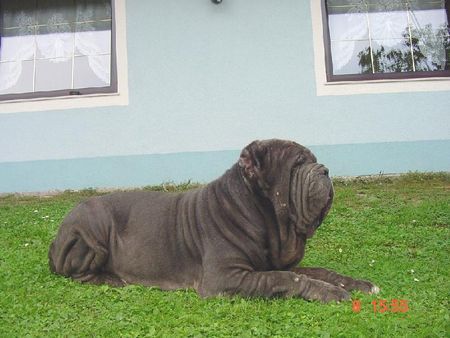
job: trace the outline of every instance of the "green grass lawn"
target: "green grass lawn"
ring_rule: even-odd
[[[449,274],[450,174],[409,174],[398,178],[379,178],[371,180],[335,181],[336,196],[332,211],[308,245],[303,265],[327,267],[351,276],[370,280],[382,288],[379,295],[366,295],[354,292],[351,298],[362,301],[360,313],[352,311],[352,302],[324,304],[296,299],[244,299],[240,297],[201,299],[191,290],[164,292],[157,289],[134,286],[119,288],[81,284],[50,273],[47,261],[47,250],[63,217],[76,203],[97,192],[91,190],[67,193],[50,197],[30,197],[8,196],[0,198],[0,337],[49,336],[205,336],[209,337],[224,336],[325,336],[380,336],[393,337],[402,336],[421,337],[448,336],[450,332],[449,304],[450,282]],[[388,305],[394,300],[407,300],[408,312],[395,312],[395,306],[383,313],[379,300],[386,300]],[[378,304],[374,313],[373,300]],[[186,189],[182,186],[171,189]]]

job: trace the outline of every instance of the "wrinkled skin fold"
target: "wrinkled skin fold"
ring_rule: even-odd
[[[307,239],[311,237],[328,213],[333,199],[333,188],[326,168],[317,162],[315,156],[306,148],[294,142],[278,140],[254,141],[244,149],[238,161],[221,177],[204,187],[182,193],[140,192],[121,192],[92,198],[78,205],[65,218],[49,251],[49,263],[51,271],[78,281],[100,284],[105,283],[115,286],[134,284],[157,286],[165,290],[193,288],[203,297],[225,294],[252,297],[300,297],[308,300],[337,301],[349,299],[349,291],[378,292],[378,288],[368,281],[358,280],[321,268],[297,267],[303,257]]]

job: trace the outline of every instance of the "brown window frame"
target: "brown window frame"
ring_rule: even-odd
[[[450,77],[450,69],[435,71],[404,72],[360,74],[352,74],[334,75],[333,70],[330,33],[328,22],[328,13],[327,0],[321,0],[323,31],[323,37],[325,53],[325,61],[327,82],[371,81],[372,80],[390,80],[413,79],[439,78]],[[450,0],[446,0],[447,20],[450,27]]]
[[[116,0],[110,0],[111,4],[111,56],[110,71],[111,81],[109,86],[99,87],[89,87],[73,89],[68,89],[45,91],[40,91],[21,93],[0,94],[0,101],[28,100],[44,98],[58,98],[70,96],[78,96],[100,94],[118,93],[117,69],[116,34],[116,8],[115,4]],[[1,17],[0,15],[0,27],[2,26]],[[2,10],[0,0],[0,13]]]

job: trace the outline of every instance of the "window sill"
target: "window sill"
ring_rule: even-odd
[[[409,79],[391,80],[350,81],[332,82],[321,81],[316,68],[316,90],[318,96],[335,95],[350,95],[365,94],[388,93],[413,92],[449,91],[450,91],[450,80],[448,77],[444,78]]]
[[[99,93],[97,94],[90,94],[78,96],[71,95],[65,96],[28,99],[22,99],[3,101],[0,102],[0,114],[5,113],[30,112],[36,111],[59,110],[81,108],[98,107],[105,106],[128,105],[128,97],[127,93]]]
[[[325,58],[325,51],[323,37],[323,29],[321,1],[314,0],[310,0],[313,33],[316,88],[317,96],[370,94],[383,93],[416,92],[450,91],[450,77],[440,77],[426,78],[373,80],[353,81],[327,81]]]

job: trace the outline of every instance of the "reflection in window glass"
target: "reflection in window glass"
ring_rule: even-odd
[[[360,73],[360,62],[361,56],[354,51],[365,51],[365,53],[370,53],[370,45],[369,40],[362,40],[348,41],[344,40],[342,41],[331,41],[331,48],[333,52],[333,69],[335,75],[354,74]],[[367,67],[363,72],[372,72],[372,65],[370,61],[370,55],[369,58],[369,62],[366,63]]]
[[[330,41],[329,47],[330,62],[332,70],[329,70],[330,75],[377,74],[392,73],[410,73],[431,72],[450,70],[450,38],[448,22],[448,2],[444,0],[425,0],[421,1],[391,0],[326,0],[328,26]]]
[[[6,94],[29,93],[68,90],[84,88],[107,87],[111,86],[111,38],[112,21],[111,10],[111,1],[103,0],[38,0],[34,1],[22,0],[9,1],[0,0],[0,96]],[[83,62],[77,59],[83,55]]]

